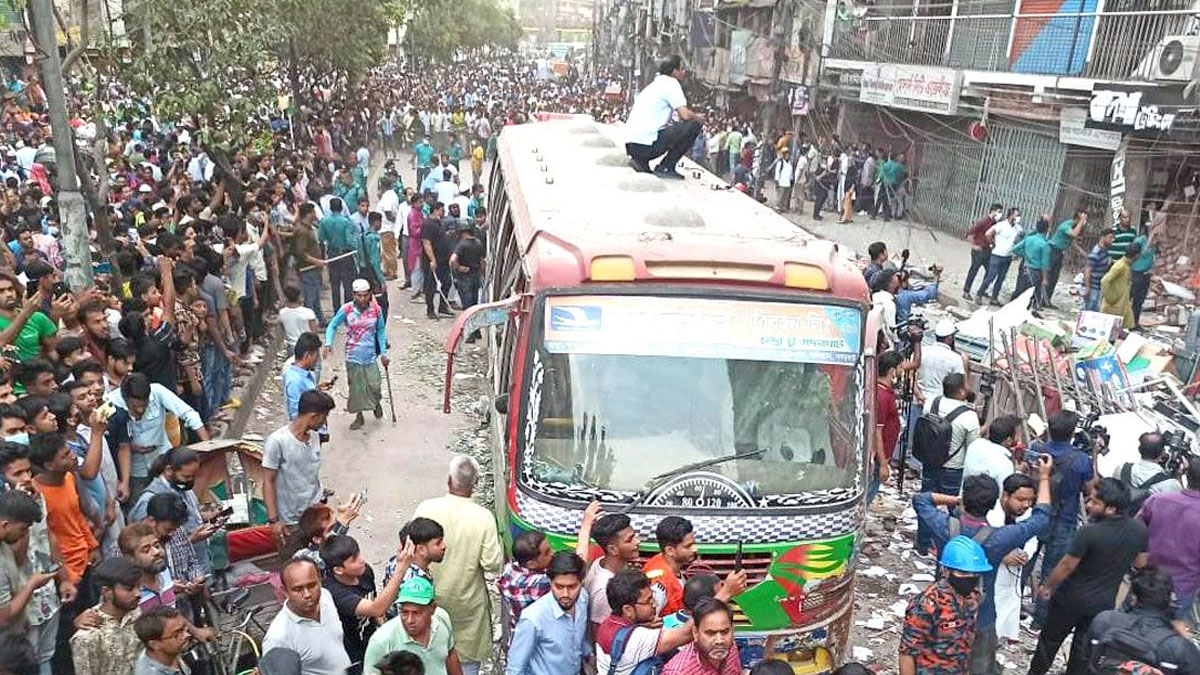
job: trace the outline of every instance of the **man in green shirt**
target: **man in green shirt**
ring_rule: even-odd
[[[729,163],[728,170],[731,175],[739,162],[743,139],[743,134],[736,126],[732,125],[726,137],[726,146],[729,156]]]
[[[356,268],[354,256],[338,257],[347,253],[355,253],[359,247],[358,237],[353,224],[344,214],[344,206],[341,199],[335,197],[330,200],[330,214],[321,219],[318,225],[318,238],[325,248],[331,293],[331,299],[334,311],[341,307],[344,297],[348,302],[352,295],[351,285],[356,276]]]
[[[1040,218],[1036,224],[1034,233],[1027,235],[1013,247],[1012,254],[1022,258],[1024,274],[1018,278],[1014,297],[1032,287],[1034,291],[1031,309],[1036,310],[1045,305],[1046,274],[1052,262],[1052,245],[1045,235],[1049,228],[1049,221],[1045,218]]]
[[[427,134],[414,148],[414,160],[416,165],[418,186],[422,183],[428,175],[434,164],[435,150],[431,144]]]
[[[363,672],[367,675],[379,675],[378,666],[383,657],[395,651],[406,651],[417,655],[423,663],[425,675],[463,675],[462,667],[454,645],[454,639],[449,615],[434,602],[434,588],[429,580],[420,576],[413,576],[401,585],[397,601],[400,606],[400,614],[377,629],[370,639],[363,659]]]
[[[1086,257],[1086,252],[1078,245],[1077,240],[1088,220],[1088,215],[1085,209],[1078,209],[1075,213],[1073,218],[1062,221],[1049,239],[1051,259],[1049,268],[1046,273],[1045,296],[1045,306],[1054,309],[1052,299],[1059,279],[1067,248],[1073,246],[1081,256]]]
[[[901,184],[905,180],[907,171],[904,162],[904,153],[897,153],[896,155],[888,158],[882,165],[880,169],[880,176],[881,188],[879,198],[879,210],[882,214],[884,221],[889,221],[893,218],[903,215],[897,208],[897,192]]]
[[[1140,247],[1140,252],[1131,263],[1131,300],[1135,328],[1140,328],[1140,315],[1149,290],[1151,279],[1151,274],[1157,258],[1158,246],[1155,240],[1162,227],[1162,219],[1158,219],[1151,227],[1148,235],[1138,236],[1133,243]]]
[[[1125,256],[1126,250],[1138,236],[1137,229],[1132,226],[1129,213],[1122,207],[1117,214],[1117,223],[1114,232],[1114,239],[1108,250],[1110,258],[1114,262]]]
[[[53,350],[57,328],[54,322],[39,310],[43,300],[43,294],[40,289],[23,303],[20,302],[20,285],[14,277],[6,273],[0,273],[0,346],[15,345],[20,361],[28,360]]]
[[[450,136],[449,147],[447,152],[451,163],[457,171],[461,170],[460,163],[465,154],[464,148],[462,144],[458,139],[457,134],[451,133]]]

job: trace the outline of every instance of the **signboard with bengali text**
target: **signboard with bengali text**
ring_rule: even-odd
[[[962,71],[947,68],[893,64],[870,64],[863,67],[859,98],[861,102],[933,113],[951,115],[956,114],[962,80]]]
[[[861,353],[862,313],[854,308],[836,306],[774,302],[650,296],[559,296],[546,299],[544,344],[551,353],[579,353],[709,358],[853,365]]]

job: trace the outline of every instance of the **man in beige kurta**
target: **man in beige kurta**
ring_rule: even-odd
[[[443,562],[431,564],[437,604],[449,613],[455,636],[455,646],[462,662],[464,675],[476,675],[480,664],[491,659],[492,627],[491,607],[484,574],[499,574],[503,564],[503,555],[493,514],[471,498],[479,473],[479,466],[468,456],[458,455],[451,460],[447,495],[426,500],[418,505],[414,515],[435,520],[444,528],[446,552]]]

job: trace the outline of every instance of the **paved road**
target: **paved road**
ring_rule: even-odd
[[[365,488],[368,492],[368,503],[350,531],[363,549],[364,556],[382,574],[381,563],[396,551],[397,533],[421,500],[444,494],[451,442],[460,431],[477,428],[479,422],[465,414],[460,405],[450,416],[442,413],[442,380],[445,364],[443,344],[454,320],[431,321],[425,318],[424,305],[410,302],[410,295],[397,281],[388,283],[391,306],[387,330],[392,362],[390,371],[397,421],[391,422],[385,383],[384,420],[376,420],[367,412],[365,426],[354,432],[348,428],[354,417],[345,411],[347,388],[344,363],[344,330],[335,341],[333,356],[323,365],[322,379],[340,375],[333,393],[337,407],[329,418],[331,442],[323,448],[321,475],[325,486],[336,491],[336,499],[344,499]],[[278,363],[258,400],[251,403],[256,407],[246,430],[266,436],[285,422]],[[384,160],[377,152],[372,163],[372,197],[376,180]],[[456,381],[456,390],[482,384],[481,379]],[[322,306],[327,318],[332,315],[328,291],[323,291]],[[473,365],[470,357],[458,365],[459,372],[468,372]],[[467,347],[468,354],[482,356],[483,347]],[[406,172],[406,182],[416,177]]]

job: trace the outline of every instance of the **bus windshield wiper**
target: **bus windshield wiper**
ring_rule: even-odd
[[[697,462],[682,466],[667,472],[657,475],[652,478],[652,482],[664,480],[695,470],[712,466],[734,460],[753,457],[761,455],[767,452],[768,448],[761,448],[753,450],[741,452],[707,460]]]
[[[664,473],[654,476],[647,482],[646,487],[636,493],[634,500],[619,512],[626,513],[642,504],[658,486],[673,478],[701,468],[705,468],[731,461],[759,456],[767,452],[769,448],[754,449],[685,465]]]

